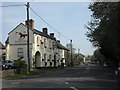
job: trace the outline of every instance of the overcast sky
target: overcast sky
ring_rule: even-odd
[[[88,8],[90,2],[32,2],[30,5],[33,10],[38,14],[48,23],[58,31],[61,33],[60,35],[52,29],[46,24],[38,17],[32,12],[30,10],[30,18],[32,18],[33,19],[35,24],[35,28],[41,31],[41,30],[43,27],[47,27],[49,32],[54,32],[56,37],[60,40],[63,45],[65,45],[71,41],[69,39],[72,39],[73,41],[73,47],[77,49],[79,48],[81,53],[85,55],[91,55],[95,49],[89,41],[88,41],[86,36],[85,35],[87,31],[86,27],[85,29],[85,24],[86,26],[89,20],[90,22],[91,18],[90,16],[92,13]],[[2,8],[2,42],[5,42],[9,32],[15,28],[18,24],[22,22],[23,24],[26,19],[26,7],[24,6],[20,6],[18,7],[6,7]],[[26,2],[8,2],[10,3],[5,2],[1,4],[3,5],[7,5],[20,4],[26,4]],[[66,38],[64,37],[68,37]]]

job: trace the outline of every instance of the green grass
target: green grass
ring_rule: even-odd
[[[30,71],[28,75],[31,75],[44,73],[47,71],[43,70],[33,70],[35,71]]]
[[[5,76],[2,77],[3,79],[8,78],[13,78],[26,76],[28,74],[22,73],[20,74],[16,74],[7,76],[3,77]]]
[[[4,76],[1,78],[16,78],[23,77],[29,75],[35,75],[44,73],[56,71],[61,70],[61,68],[45,68],[47,69],[34,70],[29,72],[29,74],[26,73],[28,72],[24,72],[20,74],[16,74],[9,76],[4,77]]]

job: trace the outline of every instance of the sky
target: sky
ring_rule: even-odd
[[[88,30],[85,27],[91,19],[91,15],[92,13],[88,8],[90,2],[31,2],[30,5],[33,10],[38,14],[48,23],[59,32],[61,33],[60,35],[55,31],[52,29],[37,16],[30,10],[30,18],[34,20],[35,28],[41,31],[42,31],[42,28],[47,27],[49,33],[54,32],[56,37],[60,40],[63,45],[65,45],[70,42],[70,39],[72,39],[73,43],[73,47],[76,48],[76,53],[79,48],[81,53],[85,55],[92,55],[94,50],[96,49],[96,48],[92,46],[91,42],[88,41],[86,36],[85,35]],[[2,42],[4,43],[7,38],[9,32],[15,28],[19,23],[24,23],[26,19],[26,7],[24,6],[20,6],[18,7],[6,7],[2,8]],[[2,5],[7,5],[22,4],[26,4],[26,2],[3,2]],[[0,16],[1,18],[1,14]]]

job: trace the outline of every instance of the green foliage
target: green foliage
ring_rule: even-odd
[[[111,61],[114,61],[112,62],[117,64],[120,59],[120,26],[119,28],[120,22],[120,2],[95,2],[91,4],[90,3],[89,9],[93,12],[92,16],[92,20],[89,22],[88,26],[86,26],[89,31],[86,34],[86,35],[88,38],[91,43],[92,41],[92,43],[95,47],[99,47],[100,49],[99,51],[108,59],[113,60]]]
[[[19,74],[26,71],[27,65],[25,61],[20,60],[16,60],[13,65],[14,65],[14,66],[16,69],[16,73]]]
[[[101,54],[99,50],[96,50],[94,53],[94,59],[98,61],[99,61],[100,64],[103,64],[107,59]]]

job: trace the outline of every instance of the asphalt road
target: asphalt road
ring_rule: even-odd
[[[83,66],[78,66],[71,68],[69,68],[59,71],[52,72],[39,75],[32,76],[34,77],[32,78],[21,79],[11,80],[3,79],[2,86],[2,88],[53,88],[51,89],[60,88],[66,88],[70,90],[79,90],[79,88],[119,88],[120,86],[119,82],[118,81],[118,77],[115,77],[113,71],[109,69],[103,68],[101,66],[95,65],[81,65]]]

